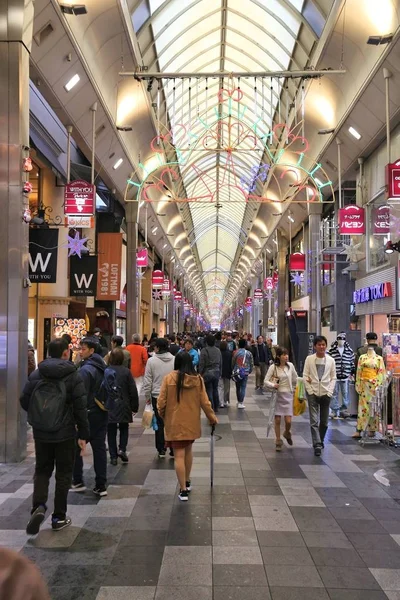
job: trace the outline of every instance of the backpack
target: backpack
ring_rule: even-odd
[[[249,354],[250,354],[246,349],[242,353],[240,349],[236,356],[235,366],[234,366],[232,374],[232,378],[234,382],[239,382],[249,375],[251,371],[250,365]]]
[[[120,387],[117,384],[117,376],[115,370],[110,367],[107,367],[104,372],[103,380],[95,398],[95,402],[100,409],[104,411],[110,411],[114,410],[116,403],[121,399],[122,395]]]
[[[29,404],[28,413],[28,421],[33,429],[48,433],[56,433],[62,428],[67,412],[67,394],[65,382],[64,380],[49,379],[42,377],[35,387],[32,393]]]

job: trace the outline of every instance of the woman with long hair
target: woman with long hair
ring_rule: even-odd
[[[158,413],[164,422],[166,446],[173,449],[175,458],[175,469],[180,488],[179,499],[187,502],[191,486],[190,476],[192,465],[192,445],[195,440],[201,437],[201,408],[204,412],[212,426],[218,422],[207,395],[203,378],[195,372],[191,356],[184,351],[175,355],[174,370],[164,377],[157,403]]]
[[[281,425],[281,418],[283,415],[285,422],[285,428],[283,435],[289,445],[293,445],[291,433],[291,424],[293,413],[293,399],[298,377],[293,364],[288,361],[289,356],[288,352],[285,348],[279,347],[276,350],[275,364],[270,366],[266,376],[266,385],[277,390],[277,397],[275,413],[275,419],[276,451],[281,451],[283,443],[281,439],[280,427]]]

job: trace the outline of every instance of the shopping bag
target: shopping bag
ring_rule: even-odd
[[[153,409],[151,404],[146,404],[145,407],[142,418],[142,426],[146,429],[151,427],[152,426],[153,416]]]
[[[305,412],[306,408],[306,402],[304,397],[300,397],[301,389],[301,385],[304,385],[303,384],[302,380],[301,383],[298,382],[295,390],[293,404],[293,415],[295,416],[299,416],[303,414]]]
[[[302,378],[299,378],[297,384],[298,391],[298,395],[299,399],[306,399],[306,396],[304,382]]]

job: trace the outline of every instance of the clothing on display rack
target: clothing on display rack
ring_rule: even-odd
[[[346,339],[346,334],[342,332],[338,334],[336,341],[332,345],[328,352],[335,361],[337,378],[335,388],[330,407],[334,417],[338,417],[342,414],[346,415],[349,404],[349,377],[355,374],[355,355],[352,349]],[[339,393],[341,393],[341,405],[339,402]]]
[[[369,347],[366,354],[360,356],[358,363],[356,378],[356,390],[359,395],[359,401],[357,427],[357,432],[365,431],[368,425],[370,433],[377,431],[379,422],[378,416],[370,417],[370,401],[374,399],[377,387],[383,384],[387,376],[383,358],[375,352],[374,347]]]

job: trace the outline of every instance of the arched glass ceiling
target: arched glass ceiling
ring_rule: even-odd
[[[138,38],[144,62],[150,70],[165,72],[194,72],[268,71],[305,68],[308,56],[299,38],[300,27],[304,28],[311,41],[317,37],[302,13],[304,0],[186,0],[147,0],[151,11],[141,23]],[[229,281],[232,264],[238,249],[246,242],[247,231],[244,225],[246,206],[243,195],[234,183],[249,180],[251,169],[260,165],[263,144],[257,140],[256,144],[248,137],[242,140],[239,152],[226,153],[220,149],[227,146],[228,129],[218,139],[219,153],[211,137],[206,145],[198,143],[223,106],[217,99],[222,80],[216,79],[208,80],[194,78],[190,80],[163,83],[170,123],[175,126],[181,143],[192,150],[190,161],[180,168],[183,182],[188,197],[213,196],[214,202],[203,204],[189,203],[194,230],[189,235],[192,248],[196,246],[203,271],[203,283],[210,299],[208,309],[213,315],[218,314]],[[267,135],[275,113],[282,108],[279,102],[283,81],[271,80],[253,82],[250,78],[240,81],[240,87],[244,94],[241,104],[243,109],[242,122],[251,128],[258,119],[257,133],[261,136]],[[210,298],[209,289],[217,277],[219,283]],[[294,59],[293,54],[296,46],[302,51]],[[177,124],[184,124],[185,130],[177,128]],[[226,77],[224,87],[230,83]],[[256,82],[257,94],[253,91]],[[301,65],[298,57],[302,55]]]

